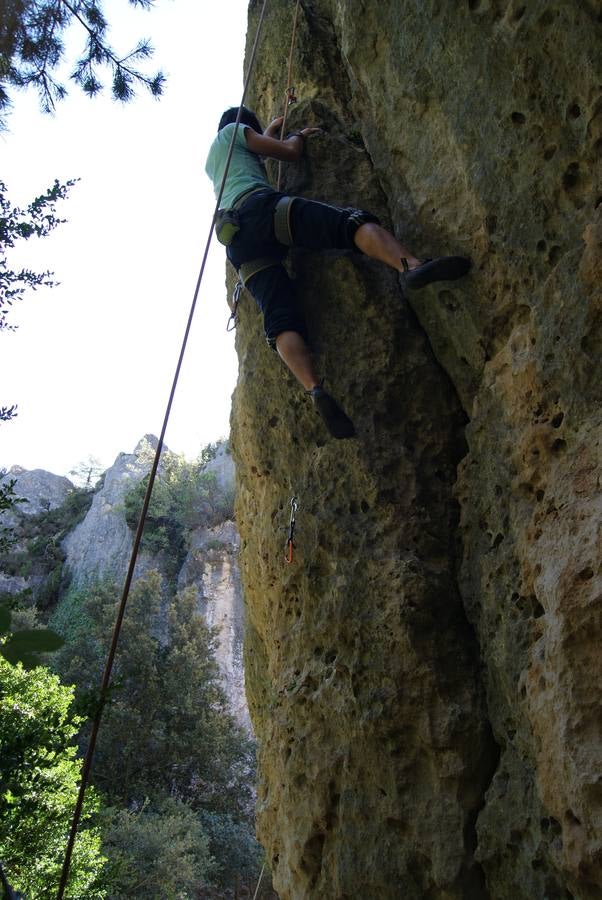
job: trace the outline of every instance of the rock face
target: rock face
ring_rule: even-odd
[[[395,274],[357,255],[294,253],[292,262],[321,372],[356,423],[358,440],[338,443],[328,438],[306,399],[262,340],[260,320],[251,300],[243,305],[237,339],[241,370],[233,408],[233,451],[237,468],[242,577],[247,603],[247,692],[260,747],[259,828],[282,900],[425,898],[591,900],[602,897],[601,675],[600,462],[602,311],[601,199],[602,103],[598,69],[600,16],[593,3],[468,0],[453,4],[304,0],[300,15],[294,79],[299,102],[290,115],[290,128],[319,124],[326,132],[310,141],[302,163],[286,168],[285,191],[373,210],[417,255],[471,254],[474,272],[462,282],[428,288],[405,299]],[[266,122],[281,109],[292,14],[291,3],[275,0],[269,7],[249,103]],[[289,499],[298,496],[296,561],[284,564]],[[254,37],[260,3],[251,3],[249,39]]]
[[[19,466],[14,466],[0,479],[0,483],[14,481],[14,491],[16,496],[28,501],[18,505],[18,511],[27,516],[36,515],[41,512],[58,508],[74,489],[73,483],[65,477],[56,475],[42,469],[26,470]],[[7,526],[15,523],[18,518],[8,511],[3,514],[2,524]]]
[[[109,578],[121,581],[125,577],[133,545],[133,536],[126,522],[124,511],[125,495],[149,471],[158,440],[152,435],[146,435],[138,444],[132,454],[120,453],[112,467],[105,473],[103,486],[95,495],[91,508],[83,521],[65,538],[63,545],[66,555],[66,567],[73,585],[79,586],[98,579]],[[142,550],[137,562],[136,575],[139,576],[153,567],[154,560]]]
[[[219,645],[216,657],[231,708],[239,723],[250,729],[249,713],[245,697],[243,659],[244,611],[240,576],[237,559],[240,541],[235,523],[228,521],[214,527],[195,530],[189,541],[189,551],[178,577],[178,590],[191,586],[196,587],[200,610],[209,626],[218,630]],[[224,489],[230,485],[226,480]]]

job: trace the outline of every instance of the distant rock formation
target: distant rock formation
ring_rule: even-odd
[[[15,480],[15,496],[25,499],[27,502],[18,505],[18,511],[28,516],[59,507],[74,489],[74,485],[68,478],[56,475],[41,469],[27,470],[19,466],[13,466],[0,480],[0,484]],[[16,516],[10,510],[3,515],[3,525],[15,524]]]
[[[241,570],[247,605],[246,673],[251,713],[260,744],[259,831],[282,900],[598,900],[602,897],[601,574],[602,247],[600,5],[572,0],[475,0],[406,2],[351,0],[303,0],[293,68],[298,103],[289,111],[288,128],[321,125],[298,165],[284,166],[283,191],[370,209],[417,255],[470,254],[473,273],[460,283],[441,284],[404,298],[397,275],[357,254],[294,252],[292,263],[320,372],[356,423],[358,439],[340,443],[329,438],[306,398],[264,342],[254,303],[241,303],[237,336],[240,371],[234,402],[232,441],[238,480],[237,520],[241,535]],[[275,0],[268,11],[248,103],[266,123],[281,109],[294,4]],[[290,496],[299,497],[295,562],[283,564]],[[251,3],[249,41],[253,40],[261,3]]]
[[[111,467],[106,471],[101,489],[95,494],[91,508],[83,521],[65,538],[63,545],[66,555],[65,567],[72,584],[78,586],[97,579],[108,578],[122,582],[125,577],[133,546],[133,536],[125,520],[124,503],[127,492],[147,474],[152,463],[152,455],[157,446],[157,438],[147,434],[137,445],[132,454],[120,453]],[[137,578],[153,567],[153,557],[142,551],[139,557],[136,570]]]
[[[213,527],[196,529],[190,536],[188,554],[176,578],[177,588],[192,587],[196,589],[200,611],[210,626],[217,628],[219,644],[217,658],[232,712],[240,723],[250,730],[250,724],[244,690],[242,647],[244,620],[243,601],[237,559],[239,541],[235,522],[225,521]],[[157,437],[146,435],[131,454],[121,453],[104,475],[85,516],[62,540],[64,559],[62,582],[78,589],[98,580],[111,579],[121,586],[127,572],[133,545],[133,535],[125,519],[125,499],[127,494],[149,471],[157,444]],[[41,470],[27,471],[15,466],[6,477],[17,478],[16,493],[27,499],[13,519],[18,524],[20,512],[30,515],[58,508],[75,489],[69,480]],[[204,471],[214,475],[219,490],[225,494],[234,490],[234,467],[231,455],[224,444],[218,444],[215,457],[205,465]],[[44,579],[39,575],[25,577],[0,572],[0,592],[15,594],[28,588],[39,588]],[[139,555],[135,573],[137,579],[153,569],[164,574],[165,559],[159,554],[153,554],[143,549]],[[169,586],[164,578],[167,603]],[[18,547],[22,552],[27,548],[24,543]]]

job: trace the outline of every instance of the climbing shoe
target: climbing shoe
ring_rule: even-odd
[[[319,385],[307,392],[311,398],[312,402],[324,421],[328,430],[332,436],[338,439],[342,439],[354,437],[356,432],[353,423],[333,398],[325,391],[321,385]]]
[[[471,260],[465,257],[457,256],[450,256],[424,260],[417,268],[409,269],[406,258],[401,258],[404,271],[401,275],[403,286],[410,290],[417,290],[433,282],[459,279],[468,273],[471,266]]]

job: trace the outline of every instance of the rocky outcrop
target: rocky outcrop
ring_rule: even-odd
[[[307,0],[302,5],[294,78],[300,102],[291,114],[290,125],[319,124],[326,133],[311,140],[303,163],[287,170],[285,190],[374,210],[419,255],[468,252],[475,262],[470,278],[404,299],[395,275],[360,257],[294,253],[293,264],[320,369],[357,424],[358,441],[340,444],[328,439],[306,400],[262,340],[260,322],[251,302],[244,305],[237,337],[241,371],[233,409],[233,447],[239,483],[237,516],[242,538],[242,573],[248,611],[247,682],[252,717],[260,743],[259,828],[282,900],[306,898],[542,898],[591,900],[602,896],[602,815],[599,683],[602,674],[600,540],[600,352],[602,345],[600,167],[602,122],[598,44],[600,21],[592,3],[473,0],[456,4],[380,2]],[[280,110],[292,5],[278,0],[270,5],[250,102],[266,121]],[[282,554],[291,495],[299,497],[296,562],[285,567]],[[251,3],[250,32],[253,37],[260,4]]]
[[[25,501],[16,507],[18,513],[28,516],[32,516],[61,506],[67,497],[74,489],[73,483],[65,477],[56,475],[42,469],[27,470],[19,466],[14,466],[0,478],[0,484],[14,481],[14,490],[15,496]],[[9,510],[3,513],[2,524],[7,526],[16,524],[19,517]]]
[[[133,535],[126,522],[124,504],[126,495],[148,472],[152,463],[152,456],[158,444],[156,437],[147,434],[137,445],[132,454],[120,453],[112,467],[106,471],[101,489],[95,494],[91,508],[85,518],[64,540],[63,547],[66,554],[65,566],[71,582],[75,586],[106,578],[121,581],[125,578],[133,546]],[[142,551],[137,561],[136,578],[157,566],[151,555]]]
[[[222,677],[222,682],[230,703],[230,707],[240,724],[250,730],[249,714],[245,697],[243,659],[244,610],[238,560],[240,541],[235,523],[228,521],[214,527],[198,529],[189,538],[189,551],[178,577],[178,590],[193,586],[196,590],[200,609],[208,625],[217,630],[219,643],[216,656]],[[224,490],[230,486],[230,482],[224,481]]]

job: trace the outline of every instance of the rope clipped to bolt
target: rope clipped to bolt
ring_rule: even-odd
[[[260,15],[238,112],[221,183],[188,318],[154,459],[149,476],[149,480],[138,524],[126,577],[114,627],[112,640],[100,688],[100,699],[93,722],[90,738],[82,770],[81,781],[69,835],[57,896],[57,900],[62,900],[67,885],[75,840],[81,816],[86,788],[89,780],[95,748],[103,711],[106,704],[115,656],[146,519],[162,451],[167,427],[189,336],[217,216],[225,186],[241,116],[255,62],[256,53],[265,16],[267,0],[264,0]]]
[[[296,523],[296,515],[298,508],[298,502],[296,497],[292,497],[290,502],[291,510],[289,525],[289,533],[285,548],[285,562],[290,565],[293,562],[294,538]]]

